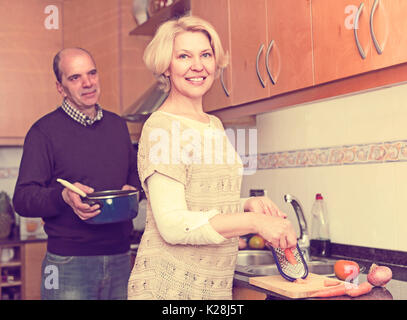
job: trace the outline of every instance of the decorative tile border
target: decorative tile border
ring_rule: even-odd
[[[376,163],[399,162],[407,162],[407,140],[400,140],[387,142],[364,144],[348,145],[318,148],[304,149],[248,155],[241,156],[242,160],[245,165],[245,170],[253,171],[258,170],[293,168],[350,165]],[[18,175],[18,168],[0,168],[0,179],[16,179]]]
[[[278,152],[265,153],[254,155],[247,155],[241,157],[245,165],[245,169],[256,170],[291,168],[331,166],[377,163],[396,162],[402,162],[407,161],[407,140],[394,141],[378,143],[349,145],[337,146],[321,148],[304,149]]]

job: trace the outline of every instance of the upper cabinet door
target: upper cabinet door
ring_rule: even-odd
[[[265,65],[265,59],[267,48],[267,21],[266,0],[249,1],[245,0],[230,0],[230,6],[231,54],[233,71],[232,84],[232,89],[233,93],[232,98],[234,106],[240,104],[265,98],[269,96],[270,81],[268,77]]]
[[[231,55],[229,41],[230,43],[229,16],[229,0],[193,0],[191,3],[191,10],[193,14],[208,21],[212,24],[219,35],[225,52]],[[232,105],[232,100],[231,95],[233,94],[232,87],[232,71],[231,60],[229,65],[224,69],[214,83],[212,87],[205,95],[203,99],[203,106],[206,112],[207,112],[223,108]]]
[[[322,0],[312,0],[312,13],[314,53],[315,82],[318,84],[361,73],[368,71],[372,69],[372,49],[370,31],[370,26],[371,0],[336,0],[332,1]]]
[[[319,0],[312,0],[312,7],[314,38],[314,59],[316,83],[322,83],[342,78],[407,62],[407,38],[405,34],[407,27],[407,1],[403,0],[337,0],[333,1]]]
[[[373,44],[373,63],[375,69],[382,68],[406,62],[407,60],[407,38],[406,34],[407,30],[407,0],[371,0],[373,3],[371,11],[371,36]]]
[[[281,93],[295,90],[313,85],[312,29],[311,22],[311,0],[267,0],[267,9],[268,39],[266,55],[266,61],[269,77],[272,82],[270,86],[270,95],[275,95]]]
[[[0,145],[21,145],[28,130],[34,122],[47,113],[53,111],[61,101],[61,97],[55,87],[55,77],[52,71],[52,63],[54,56],[62,47],[62,1],[58,0],[52,2],[50,1],[36,0],[38,1],[0,1],[0,102]]]
[[[220,34],[224,47],[230,54],[230,64],[223,72],[223,84],[218,80],[204,99],[204,107],[206,111],[211,111],[264,99],[280,94],[360,74],[398,64],[407,62],[407,38],[404,33],[407,28],[407,0],[242,0],[193,0],[191,4],[193,13],[211,22]]]
[[[311,0],[288,0],[283,2],[278,0],[194,0],[191,4],[192,14],[202,17],[212,23],[218,32],[225,48],[229,53],[231,58],[229,66],[225,69],[222,76],[215,82],[213,88],[204,96],[204,107],[206,111],[210,111],[263,99],[281,93],[286,92],[313,85],[312,40],[311,15]]]

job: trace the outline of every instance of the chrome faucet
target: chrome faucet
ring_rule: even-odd
[[[300,235],[298,239],[297,240],[298,246],[302,252],[305,260],[308,261],[310,260],[310,242],[309,238],[307,225],[303,211],[301,206],[298,200],[293,196],[289,194],[285,194],[284,197],[285,202],[290,203],[294,209],[295,212],[297,217],[300,229]]]

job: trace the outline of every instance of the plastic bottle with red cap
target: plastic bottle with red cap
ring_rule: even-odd
[[[310,243],[311,249],[311,254],[318,256],[329,257],[331,253],[331,245],[329,227],[328,214],[326,204],[323,197],[321,193],[316,193],[315,200],[311,210],[312,217],[311,226],[311,239]]]

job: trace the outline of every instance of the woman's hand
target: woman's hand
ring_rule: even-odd
[[[296,233],[290,221],[282,217],[277,216],[265,215],[258,215],[256,218],[256,225],[257,233],[259,234],[269,243],[275,248],[279,248],[283,249],[295,247],[297,243],[297,238]]]
[[[62,192],[62,196],[64,201],[71,207],[76,215],[82,220],[86,220],[91,218],[95,216],[101,212],[100,207],[98,204],[91,206],[88,204],[82,202],[80,196],[76,193],[72,191],[65,187]],[[74,185],[86,193],[91,193],[95,190],[93,188],[83,185],[75,181]]]
[[[288,216],[283,212],[276,206],[272,200],[267,197],[263,196],[259,196],[261,197],[251,197],[247,200],[246,201],[244,205],[244,211],[247,211],[261,213],[272,216],[280,217],[285,218]]]

